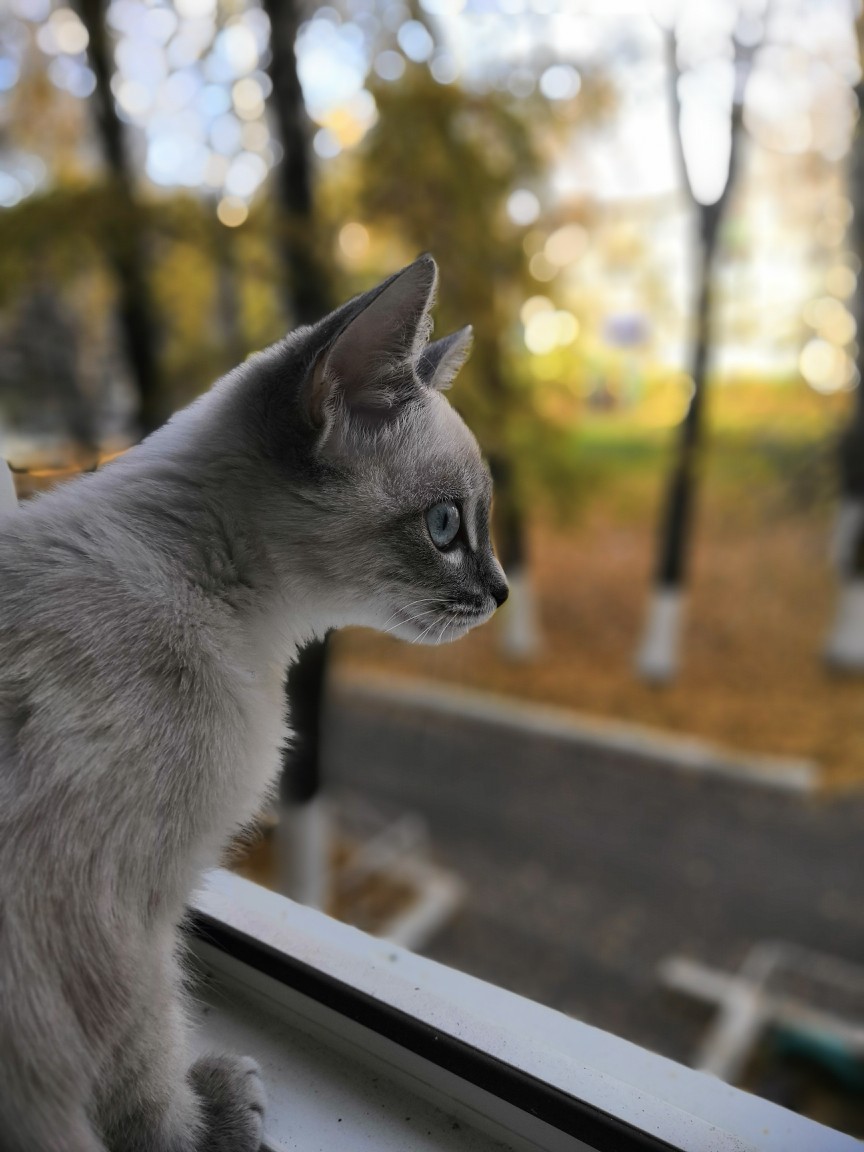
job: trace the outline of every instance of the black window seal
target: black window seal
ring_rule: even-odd
[[[455,1037],[442,1032],[423,1021],[197,910],[190,913],[185,925],[189,934],[266,976],[324,1006],[566,1134],[576,1138],[598,1152],[682,1152],[678,1147],[639,1129]]]

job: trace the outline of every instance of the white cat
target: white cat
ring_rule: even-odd
[[[300,644],[340,624],[367,625],[430,644],[453,639],[489,617],[508,590],[489,540],[490,480],[471,434],[442,395],[468,352],[470,329],[427,345],[437,270],[425,256],[383,284],[248,361],[126,456],[0,518],[0,1150],[9,1152],[254,1152],[262,1138],[263,1094],[255,1063],[239,1056],[207,1057],[189,1066],[176,930],[190,891],[232,834],[257,812],[278,768],[285,738],[283,677]]]

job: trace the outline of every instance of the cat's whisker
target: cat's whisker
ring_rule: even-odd
[[[426,597],[417,599],[397,608],[384,622],[381,627],[382,630],[388,630],[387,626],[393,618],[419,604],[426,603],[440,603],[439,597]],[[401,622],[397,621],[396,627]]]
[[[456,620],[455,613],[451,610],[447,615],[436,640],[436,644],[441,644],[445,630]]]
[[[437,614],[435,618],[424,630],[420,635],[413,640],[412,643],[419,643],[440,620],[440,614]]]
[[[422,619],[428,615],[427,611],[423,613],[411,616],[402,621],[398,621],[389,628],[383,631],[381,635],[388,635],[396,633],[396,630],[403,625],[408,625],[413,623],[418,624],[422,623]]]
[[[402,614],[404,618],[397,620],[389,626],[381,629],[384,634],[388,634],[403,624],[418,621],[439,609],[441,602],[439,597],[429,597],[425,598],[419,598],[399,608],[385,621],[385,625],[396,616]],[[437,607],[431,608],[420,609],[413,612],[408,611],[412,606],[431,603]]]
[[[386,625],[392,617],[402,612],[406,612],[411,608],[424,603],[440,603],[440,597],[426,597],[422,598],[418,598],[398,607],[384,622]]]
[[[398,620],[388,628],[382,630],[382,634],[386,635],[394,631],[403,624],[408,624],[414,622],[419,621],[424,617],[436,611],[433,609],[423,609],[416,613],[409,614],[404,620]]]
[[[458,623],[459,619],[459,614],[452,609],[448,615],[447,626],[448,628]],[[444,632],[442,630],[442,634],[439,638],[438,643],[442,641]]]

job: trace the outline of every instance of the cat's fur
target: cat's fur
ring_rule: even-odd
[[[453,638],[488,617],[507,590],[488,538],[489,480],[473,437],[441,394],[467,354],[469,330],[427,345],[436,269],[424,256],[382,285],[248,361],[122,459],[30,502],[0,520],[0,1150],[6,1152],[251,1152],[261,1141],[263,1096],[255,1063],[239,1057],[213,1057],[188,1067],[175,925],[202,870],[216,862],[227,838],[255,814],[277,771],[284,737],[283,677],[300,644],[334,626],[359,623],[430,643]],[[425,509],[444,499],[461,505],[463,532],[453,551],[437,551],[424,519]]]

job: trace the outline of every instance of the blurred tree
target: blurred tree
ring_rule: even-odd
[[[262,0],[271,25],[269,74],[272,82],[271,102],[284,153],[275,175],[278,197],[277,231],[281,249],[286,310],[298,324],[314,323],[333,307],[329,276],[320,245],[321,223],[315,210],[314,177],[309,136],[309,123],[297,69],[296,42],[300,19],[300,0]],[[281,886],[287,895],[308,905],[324,907],[330,861],[326,813],[321,800],[321,730],[330,652],[329,638],[307,644],[286,674],[286,693],[294,736],[291,746],[284,751],[280,789],[281,809],[277,837]]]
[[[323,254],[321,222],[314,210],[313,185],[314,178],[309,139],[309,121],[298,74],[295,47],[302,10],[301,0],[262,0],[271,25],[269,74],[273,85],[270,100],[283,149],[283,157],[275,173],[279,205],[278,234],[282,252],[287,311],[301,324],[312,323],[327,313],[333,305],[327,262]]]
[[[680,178],[697,219],[698,235],[695,274],[695,307],[692,360],[691,365],[692,395],[680,429],[679,441],[663,507],[652,597],[646,628],[635,664],[641,677],[653,683],[666,683],[678,674],[684,587],[703,435],[707,369],[713,341],[713,318],[715,265],[720,228],[737,179],[743,142],[744,97],[757,46],[750,39],[746,45],[733,33],[734,59],[734,88],[732,92],[729,159],[726,179],[716,200],[706,204],[695,193],[687,165],[682,135],[676,34],[672,28],[666,38],[670,100],[674,123],[673,132]]]
[[[238,286],[239,274],[235,238],[231,230],[217,225],[217,230],[212,246],[213,259],[217,270],[216,301],[217,324],[223,336],[223,341],[229,365],[234,366],[244,359],[250,350],[246,345],[243,331]]]
[[[152,299],[147,279],[145,245],[141,220],[135,212],[134,173],[127,151],[122,122],[117,114],[111,82],[113,72],[109,36],[105,21],[107,0],[75,0],[79,14],[89,37],[88,58],[96,79],[96,87],[92,97],[96,125],[116,204],[115,224],[122,220],[122,226],[111,229],[106,237],[108,253],[117,279],[120,297],[120,320],[126,351],[140,401],[138,418],[142,434],[146,435],[160,425],[169,414],[159,380],[157,352],[158,336]]]
[[[0,349],[0,376],[4,384],[3,415],[16,430],[43,437],[70,436],[86,467],[91,467],[98,456],[93,404],[82,383],[74,318],[69,315],[55,289],[47,283],[32,288],[18,304],[10,330]]]
[[[844,671],[864,672],[864,289],[863,276],[859,275],[854,298],[854,312],[858,336],[858,382],[853,394],[853,413],[839,441],[838,450],[840,501],[833,549],[840,585],[836,615],[826,644],[825,657],[830,665]],[[864,77],[854,88],[859,114],[850,152],[848,175],[853,214],[850,231],[855,254],[864,263]],[[860,60],[864,66],[864,18],[860,14],[856,21]]]
[[[495,481],[496,545],[512,586],[511,620],[518,627],[505,638],[505,651],[524,656],[534,648],[536,628],[525,616],[527,590],[527,543],[519,492],[519,460],[512,451],[527,421],[537,424],[528,389],[520,387],[507,362],[505,350],[516,302],[526,286],[525,258],[519,233],[504,216],[503,202],[515,186],[538,175],[541,161],[531,129],[498,93],[473,93],[456,86],[436,83],[425,67],[409,66],[399,85],[379,84],[374,90],[380,118],[362,150],[360,205],[366,219],[396,231],[412,254],[431,247],[440,264],[440,309],[445,332],[470,322],[474,329],[474,349],[459,386],[457,404],[477,436],[489,460]]]
[[[12,34],[26,45],[22,52],[18,79],[11,92],[6,92],[8,112],[0,124],[0,149],[38,156],[48,175],[59,183],[69,183],[81,179],[87,168],[88,140],[86,102],[60,90],[50,79],[45,68],[45,57],[33,43],[35,30],[25,21],[18,20]],[[13,22],[15,18],[4,14],[4,19]],[[7,23],[3,31],[9,31]]]

